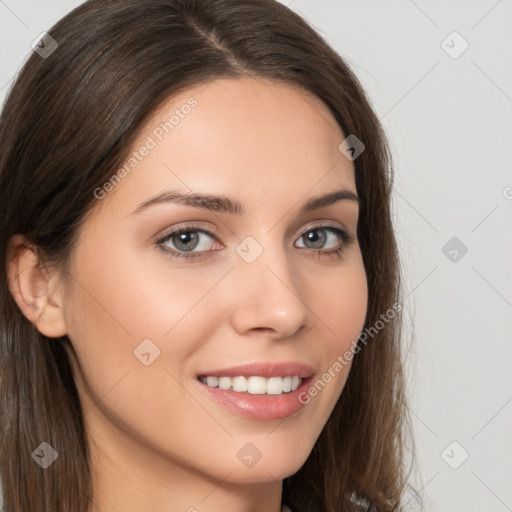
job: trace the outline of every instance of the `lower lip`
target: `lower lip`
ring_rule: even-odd
[[[292,415],[298,412],[305,405],[299,401],[299,397],[307,388],[313,377],[304,379],[296,390],[278,395],[263,395],[251,394],[247,392],[238,392],[211,387],[197,380],[203,390],[214,400],[221,404],[229,410],[250,418],[260,420],[270,420],[281,419]]]

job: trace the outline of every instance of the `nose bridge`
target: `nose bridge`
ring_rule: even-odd
[[[254,328],[262,328],[271,329],[279,333],[282,337],[290,335],[299,329],[306,321],[307,309],[302,292],[299,274],[290,265],[290,260],[282,243],[279,238],[270,232],[263,235],[258,235],[259,241],[253,236],[246,237],[236,248],[238,256],[236,260],[235,277],[237,284],[237,301],[233,318],[236,329],[242,332]]]

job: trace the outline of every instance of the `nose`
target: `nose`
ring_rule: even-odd
[[[235,268],[231,273],[232,286],[235,288],[231,323],[239,335],[246,335],[252,331],[276,339],[280,339],[292,336],[302,328],[306,328],[310,312],[304,296],[305,287],[298,270],[290,266],[289,258],[283,250],[271,250],[267,248],[256,260],[249,263],[241,257],[235,264]]]

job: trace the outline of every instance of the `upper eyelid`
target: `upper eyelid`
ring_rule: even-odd
[[[204,228],[199,226],[195,226],[184,224],[186,225],[179,226],[174,228],[170,228],[163,233],[165,234],[160,235],[155,239],[155,243],[161,241],[167,238],[171,235],[176,233],[190,231],[197,231],[217,236],[220,230],[216,227],[212,228]]]

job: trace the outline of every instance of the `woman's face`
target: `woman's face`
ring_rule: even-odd
[[[336,365],[363,328],[367,306],[367,281],[357,237],[358,202],[346,196],[356,193],[353,163],[337,149],[345,137],[326,107],[315,98],[286,85],[258,79],[220,79],[173,96],[153,115],[136,140],[126,166],[95,196],[100,197],[83,227],[73,252],[63,310],[66,328],[80,362],[76,381],[84,404],[86,426],[96,447],[121,464],[146,460],[143,471],[152,473],[155,481],[167,481],[173,471],[233,482],[264,482],[282,479],[296,472],[305,462],[341,394],[350,369],[350,362]],[[305,208],[313,199],[345,190],[345,197],[317,207]],[[220,200],[171,200],[174,194],[220,196]],[[222,388],[235,385],[239,391],[211,387],[217,380]],[[245,369],[229,369],[241,365],[256,365]],[[168,236],[171,229],[185,232]],[[228,208],[234,202],[243,210]],[[317,381],[317,391],[308,392]]]

